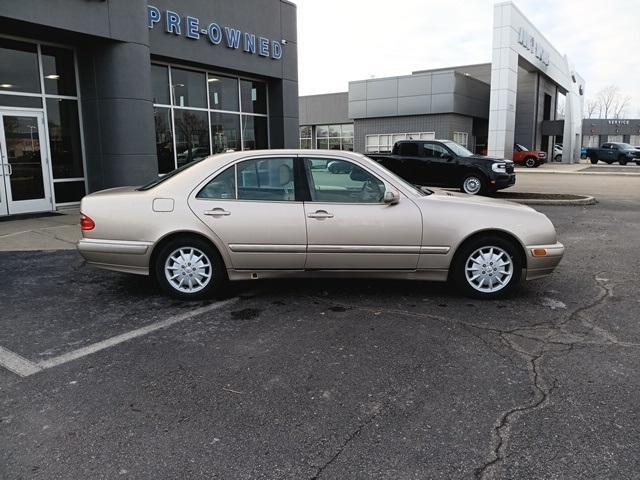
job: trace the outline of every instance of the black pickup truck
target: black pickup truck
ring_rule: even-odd
[[[468,194],[491,194],[497,190],[506,188],[515,184],[516,178],[514,171],[514,165],[511,160],[491,158],[474,154],[462,146],[452,141],[446,140],[406,140],[395,143],[391,154],[366,154],[371,158],[407,181],[416,185],[457,188]]]
[[[621,165],[625,165],[629,162],[634,162],[638,165],[640,165],[640,150],[630,144],[617,142],[610,142],[602,144],[601,148],[587,148],[586,155],[592,164],[597,164],[599,160],[603,161],[608,164],[612,164],[613,162],[617,162]]]

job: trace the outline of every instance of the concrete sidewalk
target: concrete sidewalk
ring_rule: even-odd
[[[80,239],[79,214],[79,209],[66,209],[57,212],[61,214],[38,217],[31,217],[0,221],[0,251],[62,250],[71,250],[76,248],[76,242]]]

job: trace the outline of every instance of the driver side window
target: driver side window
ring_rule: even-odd
[[[424,146],[425,152],[425,156],[432,158],[444,158],[448,154],[447,150],[443,147],[439,145],[435,144],[425,144]]]
[[[319,167],[318,159],[306,159],[305,164],[311,195],[312,201],[317,202],[348,203],[382,203],[384,198],[385,186],[381,180],[360,167],[348,161],[340,160],[328,160],[325,167]]]

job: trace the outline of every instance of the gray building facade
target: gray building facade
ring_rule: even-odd
[[[4,0],[0,5],[0,141],[3,174],[0,181],[0,215],[47,210],[77,202],[85,193],[114,186],[138,184],[208,154],[227,150],[294,147],[298,145],[298,93],[296,5],[285,0]]]

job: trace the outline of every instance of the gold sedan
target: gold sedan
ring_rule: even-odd
[[[546,216],[526,206],[486,198],[415,188],[360,153],[302,150],[268,150],[219,154],[187,165],[141,187],[114,188],[85,196],[81,205],[82,238],[77,247],[87,262],[101,268],[143,275],[153,275],[170,295],[184,299],[196,299],[218,294],[229,280],[287,277],[337,276],[400,278],[437,281],[453,280],[466,294],[479,298],[494,298],[510,292],[523,277],[529,280],[549,275],[561,260],[565,248],[557,241],[555,229]]]

